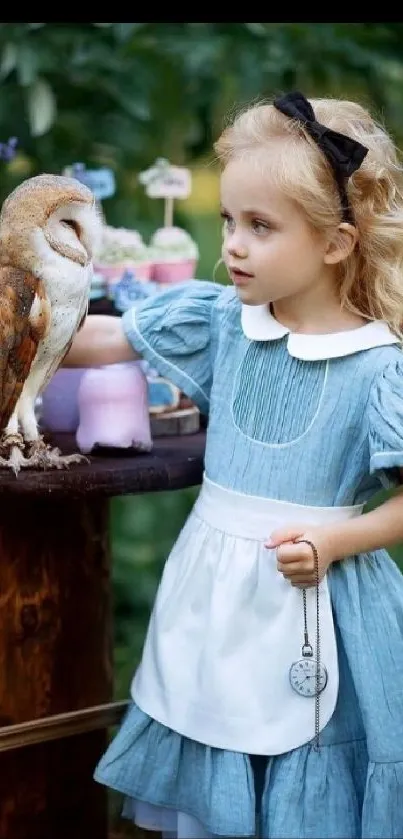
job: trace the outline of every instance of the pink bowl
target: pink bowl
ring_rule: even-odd
[[[175,262],[154,262],[152,270],[152,280],[162,284],[177,283],[189,280],[194,278],[197,264],[197,259],[188,259]]]

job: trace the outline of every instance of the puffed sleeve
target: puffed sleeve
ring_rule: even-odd
[[[377,474],[384,487],[388,488],[393,487],[401,483],[399,469],[403,467],[403,356],[387,365],[374,381],[370,395],[369,412],[369,426],[370,468],[371,474]]]
[[[211,347],[212,331],[212,314],[214,306],[223,289],[220,284],[202,280],[192,281],[154,295],[138,305],[127,310],[122,317],[124,331],[130,343],[157,371],[179,387],[187,396],[193,400],[203,413],[208,413],[213,367]]]

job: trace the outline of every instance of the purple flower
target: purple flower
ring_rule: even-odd
[[[14,158],[16,154],[16,150],[18,143],[18,139],[15,137],[11,137],[4,143],[0,143],[0,160],[4,160],[6,162],[10,162]]]

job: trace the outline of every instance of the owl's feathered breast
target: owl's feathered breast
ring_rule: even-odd
[[[4,429],[13,412],[38,350],[40,343],[49,331],[51,319],[51,307],[43,283],[31,273],[9,266],[0,266],[0,428]]]

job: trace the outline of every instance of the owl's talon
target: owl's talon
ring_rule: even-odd
[[[27,443],[27,454],[30,460],[38,461],[39,466],[39,458],[42,456],[51,448],[49,444],[45,443],[42,434],[36,440]],[[55,447],[51,450],[60,453],[60,450]]]
[[[7,462],[10,455],[12,448],[16,448],[23,452],[24,448],[24,440],[21,434],[17,433],[11,434],[3,434],[0,440],[0,452],[1,460],[5,459]]]
[[[87,458],[83,455],[78,453],[67,455],[62,455],[60,449],[45,443],[42,437],[30,444],[28,454],[27,463],[33,468],[41,468],[45,469],[54,468],[61,469],[69,467],[71,463],[78,463],[89,462]]]
[[[17,476],[21,468],[28,464],[24,455],[24,440],[21,434],[17,433],[7,434],[4,433],[0,441],[0,467],[5,467],[12,470],[16,476]]]
[[[69,455],[63,455],[60,449],[45,443],[42,436],[30,443],[25,444],[22,435],[16,434],[4,436],[0,441],[0,468],[5,467],[12,470],[16,476],[22,468],[37,469],[64,469],[69,467],[73,463],[89,463],[88,457],[77,452]]]
[[[5,467],[12,470],[16,476],[17,476],[21,468],[29,465],[28,461],[25,457],[22,450],[19,446],[13,445],[9,451],[8,457],[0,456],[0,467]]]

